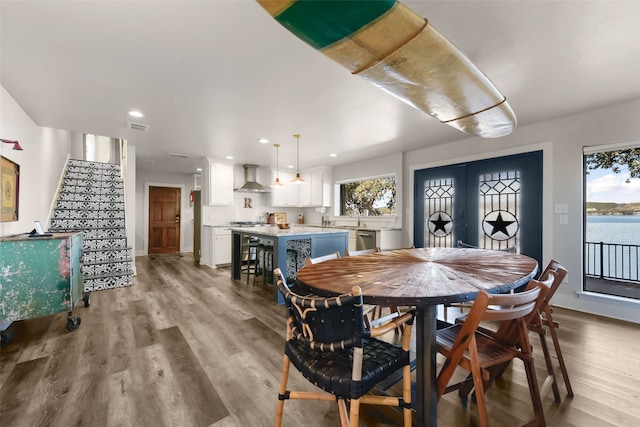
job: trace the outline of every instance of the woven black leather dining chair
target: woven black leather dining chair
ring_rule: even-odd
[[[286,315],[286,338],[283,367],[276,411],[275,426],[281,426],[285,401],[291,399],[337,401],[342,425],[358,427],[360,404],[370,404],[396,406],[403,410],[405,427],[412,426],[410,364],[409,351],[411,326],[415,317],[415,312],[411,311],[392,319],[385,325],[370,329],[365,326],[363,310],[363,299],[360,287],[354,287],[350,294],[329,298],[314,296],[303,296],[293,293],[284,281],[280,269],[276,269],[277,285],[285,299]],[[377,396],[366,394],[376,385],[401,369],[403,376],[403,397]],[[291,364],[309,381],[323,391],[293,391],[287,389],[289,370]],[[400,324],[406,324],[401,346],[374,338],[394,330]],[[347,411],[347,401],[351,402]]]

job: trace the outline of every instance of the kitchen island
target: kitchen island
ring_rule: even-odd
[[[298,270],[304,266],[306,258],[323,256],[338,251],[342,257],[348,246],[348,231],[329,228],[307,227],[303,225],[293,225],[288,229],[281,229],[275,226],[241,227],[230,227],[232,234],[232,279],[236,280],[240,279],[242,263],[242,242],[246,236],[257,237],[262,244],[273,246],[273,269],[279,267],[289,280],[294,279]],[[281,303],[285,302],[274,285],[273,289],[274,301]]]

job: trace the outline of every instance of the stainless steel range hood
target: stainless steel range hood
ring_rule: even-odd
[[[269,188],[264,186],[257,182],[257,170],[258,166],[250,164],[243,164],[244,172],[244,177],[245,181],[240,187],[235,190],[238,192],[246,192],[259,193],[270,192]]]

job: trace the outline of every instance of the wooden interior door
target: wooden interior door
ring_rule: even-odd
[[[156,187],[149,187],[149,243],[148,254],[155,254],[176,253],[180,251],[180,208],[181,192],[179,188]]]

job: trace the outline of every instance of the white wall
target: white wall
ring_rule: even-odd
[[[139,211],[137,208],[137,202],[138,198],[136,192],[137,173],[136,166],[136,148],[127,144],[126,149],[126,160],[125,197],[126,233],[127,243],[131,248],[131,252],[134,258],[137,252],[136,231],[137,214]],[[135,274],[138,272],[134,261],[132,265]]]
[[[560,287],[554,298],[554,304],[574,309],[632,321],[640,323],[640,302],[589,294],[582,292],[582,270],[583,192],[582,147],[640,138],[640,99],[618,104],[529,126],[519,127],[509,136],[494,140],[472,138],[445,145],[404,153],[404,172],[406,185],[403,191],[406,202],[405,239],[412,239],[413,209],[413,171],[419,169],[540,149],[544,150],[543,237],[543,260],[555,259],[561,262],[569,271],[567,283]],[[567,204],[569,208],[569,222],[565,225],[559,225],[558,215],[554,213],[554,204]],[[403,244],[410,243],[403,239]]]
[[[396,174],[396,184],[397,188],[396,201],[396,210],[397,214],[396,218],[391,219],[388,217],[369,217],[365,220],[367,224],[373,224],[383,227],[396,228],[401,228],[403,223],[403,210],[405,205],[403,201],[405,196],[403,189],[406,177],[403,171],[403,155],[401,152],[386,156],[374,158],[354,163],[334,167],[333,172],[333,178],[334,182],[340,182],[365,179],[392,174]],[[334,206],[326,212],[331,212],[331,218],[335,220],[341,225],[355,225],[356,219],[351,220],[334,216]]]
[[[135,238],[136,256],[148,255],[148,215],[149,211],[148,198],[148,190],[150,186],[161,187],[172,187],[181,189],[181,216],[180,239],[180,252],[193,252],[193,207],[189,200],[190,191],[194,189],[194,181],[192,175],[188,174],[183,174],[153,171],[142,169],[137,169],[135,179],[136,182],[135,187],[135,210],[137,213],[135,224]]]
[[[70,148],[71,136],[70,132],[41,127],[35,124],[4,88],[0,85],[0,137],[19,141],[24,150],[20,151],[13,150],[10,144],[0,144],[0,151],[1,155],[20,165],[19,216],[18,221],[0,223],[0,235],[10,235],[27,232],[33,229],[33,220],[39,220],[45,222],[48,218],[51,207]]]
[[[393,172],[398,173],[399,212],[403,213],[400,224],[404,224],[403,235],[403,247],[412,244],[413,204],[413,171],[417,169],[542,149],[544,153],[543,238],[543,259],[555,258],[569,269],[568,283],[563,284],[554,298],[554,303],[561,306],[640,323],[640,302],[598,295],[590,295],[582,292],[582,176],[582,147],[636,139],[640,139],[640,99],[631,101],[541,123],[517,128],[512,135],[494,140],[471,138],[444,145],[336,167],[333,172],[335,181],[378,175]],[[0,137],[19,140],[25,151],[14,151],[9,144],[0,144],[0,153],[21,166],[19,209],[19,221],[0,223],[0,236],[26,232],[32,229],[34,220],[47,218],[64,164],[71,147],[72,134],[66,131],[38,127],[26,114],[4,88],[0,86]],[[183,187],[182,238],[181,251],[191,251],[193,246],[193,233],[191,224],[193,209],[189,206],[188,195],[193,186],[192,175],[155,173],[139,170],[136,182],[136,201],[135,242],[137,255],[146,253],[145,237],[148,214],[148,206],[144,188],[151,183]],[[234,206],[229,208],[208,208],[206,222],[211,215],[213,221],[255,220],[266,212],[271,211],[269,194],[253,196],[253,209],[244,208],[244,194],[236,192]],[[569,206],[569,223],[561,226],[553,208],[558,202]],[[295,221],[299,209],[286,210],[291,222]],[[259,180],[268,184],[270,177],[259,176]]]

